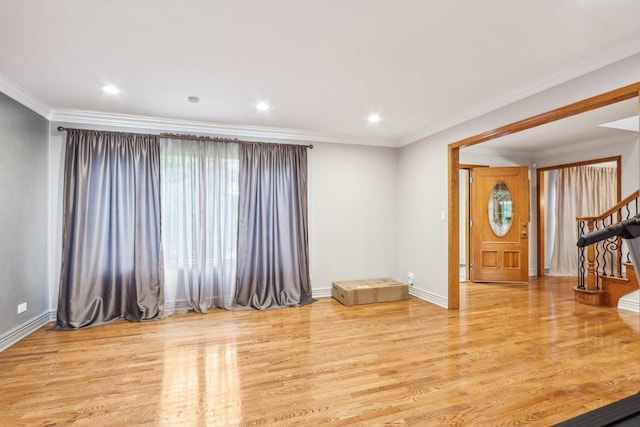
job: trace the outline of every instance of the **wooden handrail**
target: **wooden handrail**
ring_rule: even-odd
[[[598,216],[594,216],[576,217],[576,221],[587,221],[585,222],[593,221],[593,222],[601,220],[608,216],[609,216],[616,212],[625,205],[632,201],[634,199],[640,196],[640,191],[636,189],[636,191],[619,202],[611,208],[606,211]]]
[[[624,219],[622,211],[627,206],[627,217],[630,213],[628,206],[635,202],[636,205],[633,214],[638,214],[638,199],[640,195],[640,190],[637,190],[600,215],[596,216],[575,217],[577,222],[580,235],[591,233],[596,229],[596,225],[600,223],[601,228],[611,224],[616,223]],[[579,259],[586,260],[586,265],[579,266],[578,279],[578,288],[591,291],[600,290],[600,287],[598,278],[601,273],[600,268],[596,269],[596,245],[590,245],[585,248],[579,248]],[[611,259],[611,273],[616,270],[617,277],[621,277],[622,271],[622,253],[621,238],[617,237],[616,242],[612,242],[614,246],[603,249],[610,253],[614,258]],[[607,217],[609,224],[604,224]],[[585,253],[586,248],[586,258],[584,257]]]

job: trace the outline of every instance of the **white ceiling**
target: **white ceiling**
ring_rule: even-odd
[[[640,52],[640,0],[394,0],[56,0],[0,0],[0,89],[50,118],[85,117],[115,121],[144,117],[157,122],[198,130],[198,125],[213,132],[399,146],[636,53]],[[104,95],[99,88],[106,83],[117,85],[123,91],[117,96]],[[372,126],[365,119],[373,111],[383,116],[381,122]],[[267,113],[255,110],[257,101],[268,101],[272,107]],[[188,103],[189,95],[202,98],[199,104]]]

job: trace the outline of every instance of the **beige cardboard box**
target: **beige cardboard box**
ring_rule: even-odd
[[[347,306],[383,302],[397,301],[409,299],[408,285],[391,279],[369,279],[365,280],[341,281],[332,283],[332,297]]]

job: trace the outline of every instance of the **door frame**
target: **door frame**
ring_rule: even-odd
[[[460,245],[459,240],[459,170],[460,149],[483,143],[500,137],[519,132],[599,108],[619,102],[640,97],[640,81],[632,84],[610,91],[552,110],[454,142],[448,145],[447,154],[448,184],[448,209],[449,213],[448,234],[448,309],[455,310],[459,309],[460,299],[459,264]]]
[[[617,187],[616,196],[616,203],[622,199],[622,187],[621,155],[565,164],[544,167],[536,169],[536,240],[537,249],[536,247],[537,261],[536,274],[540,277],[545,276],[544,270],[545,250],[545,208],[543,203],[541,203],[544,197],[544,172],[560,169],[610,162],[616,162],[616,183]]]

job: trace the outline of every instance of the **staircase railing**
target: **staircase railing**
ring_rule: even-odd
[[[586,247],[578,248],[578,288],[597,291],[601,289],[600,280],[601,276],[623,277],[623,262],[631,263],[629,252],[623,245],[621,237],[613,237]],[[593,217],[577,217],[578,238],[593,231],[635,216],[638,214],[640,192],[636,191],[599,216]]]

